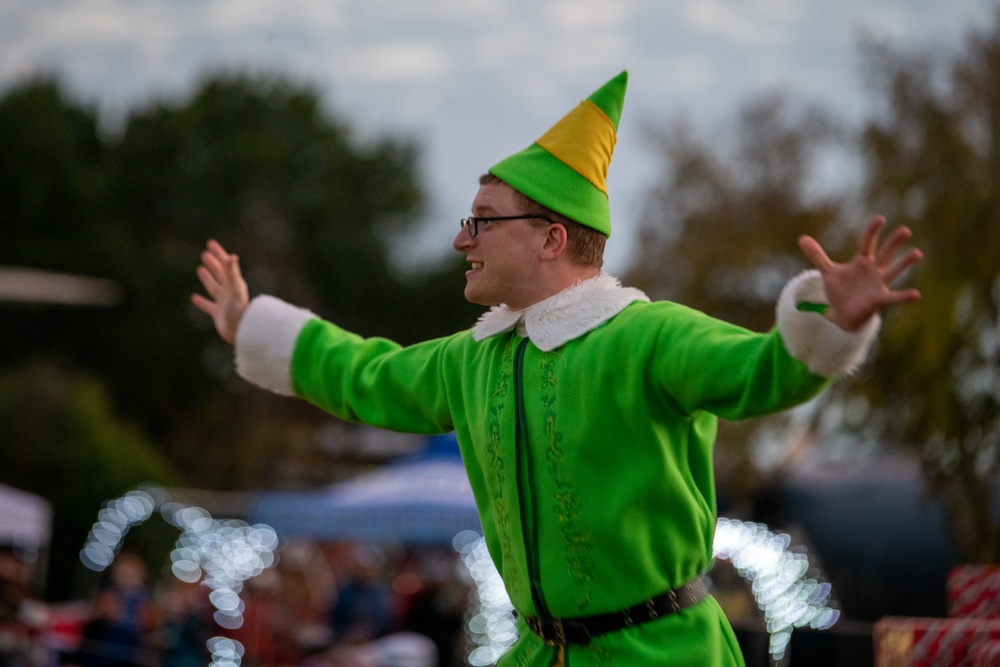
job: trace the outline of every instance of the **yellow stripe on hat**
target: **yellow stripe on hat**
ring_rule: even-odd
[[[607,115],[593,102],[585,99],[535,142],[585,178],[607,196],[606,180],[616,140],[614,125]]]

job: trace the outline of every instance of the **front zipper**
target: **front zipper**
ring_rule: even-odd
[[[522,539],[525,546],[525,553],[531,596],[537,614],[542,617],[552,617],[542,594],[538,544],[538,528],[534,482],[532,474],[530,443],[524,397],[524,376],[523,372],[524,360],[528,339],[524,338],[519,343],[515,351],[514,370],[515,404],[516,417],[515,440],[516,480],[522,529]]]

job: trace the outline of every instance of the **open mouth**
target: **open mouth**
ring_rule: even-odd
[[[471,262],[470,262],[472,271],[473,270],[477,270],[483,268],[483,262],[473,261]]]

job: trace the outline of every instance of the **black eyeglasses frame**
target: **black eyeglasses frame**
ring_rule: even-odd
[[[557,224],[550,217],[544,214],[520,214],[522,215],[500,216],[473,216],[462,218],[460,222],[462,229],[468,229],[471,237],[478,236],[478,226],[480,222],[493,222],[520,219],[544,219],[550,224]]]

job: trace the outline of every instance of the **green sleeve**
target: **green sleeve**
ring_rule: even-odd
[[[398,431],[417,433],[442,433],[454,430],[443,369],[450,337],[404,347],[383,338],[363,338],[316,318],[304,326],[296,342],[291,364],[292,387],[296,395],[343,419]]]
[[[655,381],[670,401],[676,402],[686,414],[702,409],[729,420],[746,419],[787,409],[812,398],[827,386],[828,380],[811,372],[805,365],[790,355],[776,329],[764,334],[754,332],[710,317],[694,310],[673,304],[671,311],[654,331],[658,338],[653,363]]]

